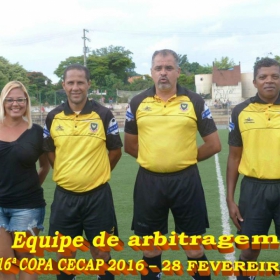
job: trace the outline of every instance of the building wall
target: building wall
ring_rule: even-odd
[[[212,83],[212,74],[198,74],[200,75],[195,75],[195,80],[196,92],[200,94],[207,94],[211,93]]]
[[[223,102],[228,99],[234,104],[240,103],[242,101],[256,94],[256,90],[253,84],[253,73],[241,73],[241,81],[234,85],[218,85],[215,83],[213,83],[213,74],[201,74],[195,75],[195,80],[196,92],[202,94],[212,93],[212,99],[208,103],[213,105],[215,100],[220,100]]]
[[[255,95],[257,91],[253,84],[253,73],[242,73],[241,79],[242,85],[242,96],[245,100],[246,99],[250,97]]]
[[[241,82],[239,82],[238,85],[234,86],[217,86],[217,85],[213,83],[212,88],[212,100],[216,101],[214,100],[220,101],[224,103],[229,100],[232,104],[236,104],[240,102],[242,97],[242,89]]]

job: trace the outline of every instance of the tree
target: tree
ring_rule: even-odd
[[[195,76],[194,74],[190,75],[180,74],[179,79],[178,77],[178,82],[180,85],[185,87],[189,89],[190,90],[195,91]]]
[[[149,75],[146,75],[142,76],[140,77],[142,78],[134,79],[133,82],[125,86],[124,90],[135,91],[144,90],[153,86],[154,84],[154,83],[152,79]]]
[[[188,74],[189,70],[189,62],[187,56],[188,55],[184,55],[178,54],[179,62],[179,67],[181,68],[181,72],[185,74]]]
[[[34,72],[36,71],[32,72],[27,72],[27,76],[29,80],[29,94],[31,98],[32,104],[35,105],[48,103],[49,104],[56,104],[55,100],[56,96],[55,97],[55,92],[51,83],[51,80],[49,79],[40,72]]]
[[[8,78],[1,70],[1,62],[0,64],[0,90],[2,90],[5,85],[9,82]]]
[[[28,84],[27,71],[20,65],[18,63],[12,64],[6,59],[4,57],[0,56],[0,87],[1,91],[2,89],[5,85],[7,83],[10,81],[16,80],[22,82],[28,89]]]
[[[108,56],[109,54],[116,53],[120,53],[124,56],[130,58],[133,53],[130,51],[129,50],[125,50],[125,48],[121,46],[116,46],[110,45],[109,47],[105,47],[98,49],[92,51],[92,55],[99,56]]]
[[[106,83],[105,78],[105,76],[112,74],[113,72],[110,71],[109,66],[109,62],[107,58],[108,57],[100,56],[102,57],[92,55],[88,57],[87,62],[87,68],[89,69],[90,73],[90,79],[96,84],[97,88],[105,87]]]
[[[215,65],[218,69],[223,70],[227,70],[234,67],[235,65],[234,61],[231,58],[230,60],[227,56],[225,57],[221,57],[220,61],[215,58],[214,63],[214,67]]]
[[[123,83],[127,83],[127,80],[129,76],[135,75],[135,64],[132,60],[132,52],[120,46],[112,46],[111,46],[94,50],[90,56],[89,54],[88,61],[88,67],[93,77],[96,82],[97,86],[103,86],[106,84],[105,79],[105,75],[115,74],[117,79],[120,79]]]
[[[212,66],[206,65],[208,66],[201,66],[199,63],[195,62],[190,63],[188,60],[187,55],[182,55],[178,54],[179,60],[179,66],[181,69],[181,73],[186,75],[201,74],[208,74],[212,73]]]
[[[274,59],[280,63],[280,56],[276,55],[275,55]]]
[[[196,75],[197,74],[211,74],[213,71],[213,67],[207,64],[208,65],[200,66],[200,67],[197,71]]]
[[[66,101],[67,99],[67,97],[64,89],[60,89],[55,91],[56,97],[56,105]]]
[[[123,86],[123,82],[119,79],[117,77],[115,74],[111,73],[110,75],[106,75],[105,78],[105,82],[107,90],[107,97],[111,97],[112,99],[116,101],[116,90],[122,87]]]
[[[54,72],[60,79],[62,82],[63,77],[64,69],[65,71],[66,67],[72,64],[79,64],[83,65],[83,56],[78,56],[76,57],[70,57],[66,59],[67,60],[61,62],[58,67]]]

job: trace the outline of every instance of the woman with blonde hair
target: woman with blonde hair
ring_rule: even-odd
[[[29,95],[25,87],[21,82],[15,81],[11,81],[5,85],[1,93],[0,100],[0,172],[1,176],[0,181],[0,258],[16,258],[20,260],[23,258],[30,258],[35,257],[29,253],[16,251],[11,248],[13,241],[15,231],[26,232],[32,235],[38,235],[39,231],[43,229],[43,224],[46,204],[43,195],[43,190],[41,186],[47,175],[50,167],[46,155],[42,150],[43,134],[43,130],[41,126],[32,123],[31,114],[31,104]],[[32,280],[37,279],[37,275],[19,271],[19,280]],[[16,275],[0,273],[0,279],[11,280],[16,279]],[[39,159],[39,166],[37,171],[36,163]]]

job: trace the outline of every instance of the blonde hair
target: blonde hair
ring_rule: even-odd
[[[29,95],[26,88],[25,87],[21,82],[17,81],[12,81],[8,83],[7,83],[2,90],[0,98],[0,121],[3,123],[5,116],[4,101],[7,96],[11,90],[17,88],[21,89],[24,93],[27,100],[26,112],[25,112],[24,116],[28,123],[28,128],[30,128],[32,127],[31,108],[30,96]]]

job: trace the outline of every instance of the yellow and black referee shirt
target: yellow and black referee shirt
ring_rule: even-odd
[[[164,173],[174,172],[182,170],[189,166],[197,163],[197,144],[196,142],[197,130],[203,138],[217,130],[209,109],[202,98],[197,94],[177,85],[177,94],[165,102],[155,95],[155,86],[139,94],[132,99],[126,114],[125,132],[131,134],[138,135],[138,140],[139,146],[137,162],[144,168],[153,172]]]
[[[258,94],[239,104],[233,109],[229,130],[230,130],[228,142],[230,146],[243,147],[241,160],[238,171],[243,175],[260,179],[280,179],[279,167],[280,165],[280,97],[276,100],[274,104],[268,104],[261,100],[258,95]]]
[[[79,114],[74,113],[69,106],[68,102],[60,105],[48,113],[44,130],[44,150],[47,152],[55,152],[55,158],[53,174],[53,180],[61,187],[70,191],[77,192],[85,192],[93,189],[107,182],[110,178],[110,165],[107,150],[112,150],[120,148],[122,144],[117,123],[111,111],[107,108],[94,101],[88,100],[83,109]]]

